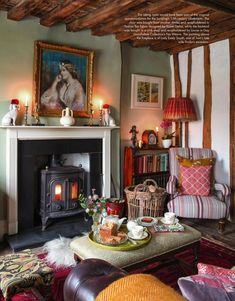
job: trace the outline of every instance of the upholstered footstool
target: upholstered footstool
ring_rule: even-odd
[[[104,260],[117,267],[124,269],[128,272],[149,263],[159,261],[172,260],[173,256],[185,250],[193,250],[195,256],[192,265],[195,265],[197,261],[197,255],[201,236],[200,232],[190,226],[184,225],[184,232],[154,233],[149,243],[140,248],[134,249],[130,251],[122,251],[106,249],[102,245],[98,246],[91,241],[88,236],[79,237],[71,242],[70,246],[78,260],[82,260],[90,258],[98,258]]]
[[[119,268],[117,268],[107,262],[103,260],[97,259],[87,259],[84,260],[76,266],[75,266],[66,279],[64,286],[64,301],[77,301],[75,300],[84,301],[93,301],[99,293],[101,291],[110,284],[116,280],[126,275],[126,272]]]
[[[48,287],[52,284],[53,278],[53,270],[45,264],[46,263],[39,259],[37,255],[32,253],[31,250],[25,250],[20,252],[0,257],[0,288],[4,297],[6,301],[11,300],[12,296],[13,296],[19,292],[35,287],[42,285]],[[50,295],[47,299],[49,300]]]

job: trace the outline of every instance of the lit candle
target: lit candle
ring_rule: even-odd
[[[138,144],[139,148],[142,148],[143,142],[142,140],[139,140]]]
[[[100,104],[99,109],[102,110],[103,104],[103,100],[100,100]]]
[[[29,99],[28,94],[25,98],[25,106],[28,106],[28,97]]]
[[[156,129],[157,135],[159,131],[159,127],[157,125]]]

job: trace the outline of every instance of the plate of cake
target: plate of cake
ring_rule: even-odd
[[[100,226],[99,232],[95,235],[95,239],[98,243],[106,245],[111,245],[113,246],[122,244],[126,242],[128,238],[127,234],[125,232],[121,231],[118,230],[118,226],[116,223],[110,222],[106,222],[106,223]]]
[[[152,226],[157,223],[157,219],[153,217],[149,216],[142,216],[144,217],[139,217],[137,220],[138,224],[140,224],[140,225],[145,227]]]

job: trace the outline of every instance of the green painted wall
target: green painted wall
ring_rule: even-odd
[[[122,43],[122,58],[123,62],[122,69],[122,78],[121,101],[121,139],[126,142],[130,137],[129,131],[132,125],[136,125],[139,132],[138,139],[141,139],[141,135],[144,130],[149,129],[155,130],[155,127],[159,125],[162,119],[163,110],[161,109],[152,110],[146,109],[131,109],[131,75],[132,73],[136,74],[154,76],[159,77],[163,77],[164,81],[164,87],[163,100],[166,100],[170,96],[171,90],[171,80],[170,57],[166,52],[155,52],[151,51],[146,48],[132,48],[128,43]]]
[[[71,46],[81,49],[94,50],[95,54],[94,65],[94,95],[103,96],[105,102],[111,104],[112,114],[119,125],[120,101],[121,63],[121,57],[120,44],[113,36],[95,37],[91,35],[90,31],[84,31],[77,33],[72,33],[66,32],[64,25],[55,26],[51,28],[44,27],[39,24],[39,19],[35,18],[31,18],[18,22],[7,20],[7,13],[0,11],[0,39],[1,43],[0,52],[0,118],[8,111],[9,103],[10,99],[18,96],[19,90],[26,90],[32,94],[34,54],[34,40],[40,40],[51,43]],[[5,219],[7,213],[5,191],[5,131],[0,128],[0,220]],[[113,177],[116,184],[119,188],[119,135],[115,133],[113,139],[115,147],[112,154],[113,158]],[[59,125],[59,118],[44,118],[41,119],[48,125]],[[22,125],[23,107],[22,105],[20,115],[17,120],[17,124]],[[88,121],[83,118],[78,118],[75,123],[79,125],[83,124]],[[96,117],[98,116],[98,107],[95,105]]]
[[[150,129],[155,130],[156,126],[159,126],[162,119],[163,113],[162,109],[153,110],[145,109],[131,109],[131,73],[159,77],[163,77],[164,81],[164,85],[163,102],[171,95],[171,79],[170,56],[165,52],[153,52],[146,48],[134,48],[126,43],[122,43],[122,73],[121,96],[121,120],[120,124],[121,128],[120,132],[121,138],[121,182],[122,184],[123,172],[123,151],[125,146],[131,146],[131,135],[129,131],[133,125],[136,125],[139,132],[136,139],[140,140],[144,130]]]
[[[10,99],[17,96],[18,91],[24,89],[32,93],[34,54],[34,40],[40,40],[50,43],[66,45],[81,49],[94,50],[95,54],[94,65],[94,87],[93,96],[104,97],[104,101],[111,105],[111,112],[117,123],[121,125],[121,137],[122,145],[129,143],[130,134],[129,130],[133,124],[136,124],[140,132],[147,128],[153,128],[160,123],[162,116],[162,110],[156,111],[130,110],[131,73],[160,76],[164,77],[164,100],[170,95],[170,60],[168,54],[153,52],[143,48],[141,49],[133,48],[125,42],[120,49],[120,43],[116,41],[114,36],[95,37],[91,35],[90,31],[84,31],[77,33],[72,33],[66,32],[64,25],[55,26],[51,28],[41,26],[37,18],[31,18],[18,22],[7,20],[7,14],[4,12],[0,12],[0,39],[1,43],[0,52],[0,64],[1,68],[0,77],[0,120],[7,111]],[[112,140],[112,176],[115,189],[112,187],[112,195],[118,196],[120,189],[120,173],[122,173],[122,162],[119,167],[119,157],[120,153],[119,132],[115,130]],[[5,131],[0,128],[0,220],[6,219],[5,172]],[[49,125],[59,125],[59,118],[49,118],[41,117],[42,121]],[[86,119],[78,118],[76,124],[81,125],[88,121]],[[17,123],[22,124],[23,113],[22,108]],[[96,113],[95,117],[98,118],[98,107],[95,106]]]

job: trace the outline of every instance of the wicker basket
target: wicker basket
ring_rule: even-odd
[[[156,182],[151,179],[146,179],[143,184],[139,184],[135,186],[129,186],[124,189],[127,198],[128,208],[128,219],[135,219],[141,216],[150,216],[155,217],[162,216],[164,208],[165,200],[167,194],[165,189],[158,186]],[[151,183],[154,189],[151,189],[151,186],[147,185],[147,183]],[[155,190],[154,193],[150,191]]]

